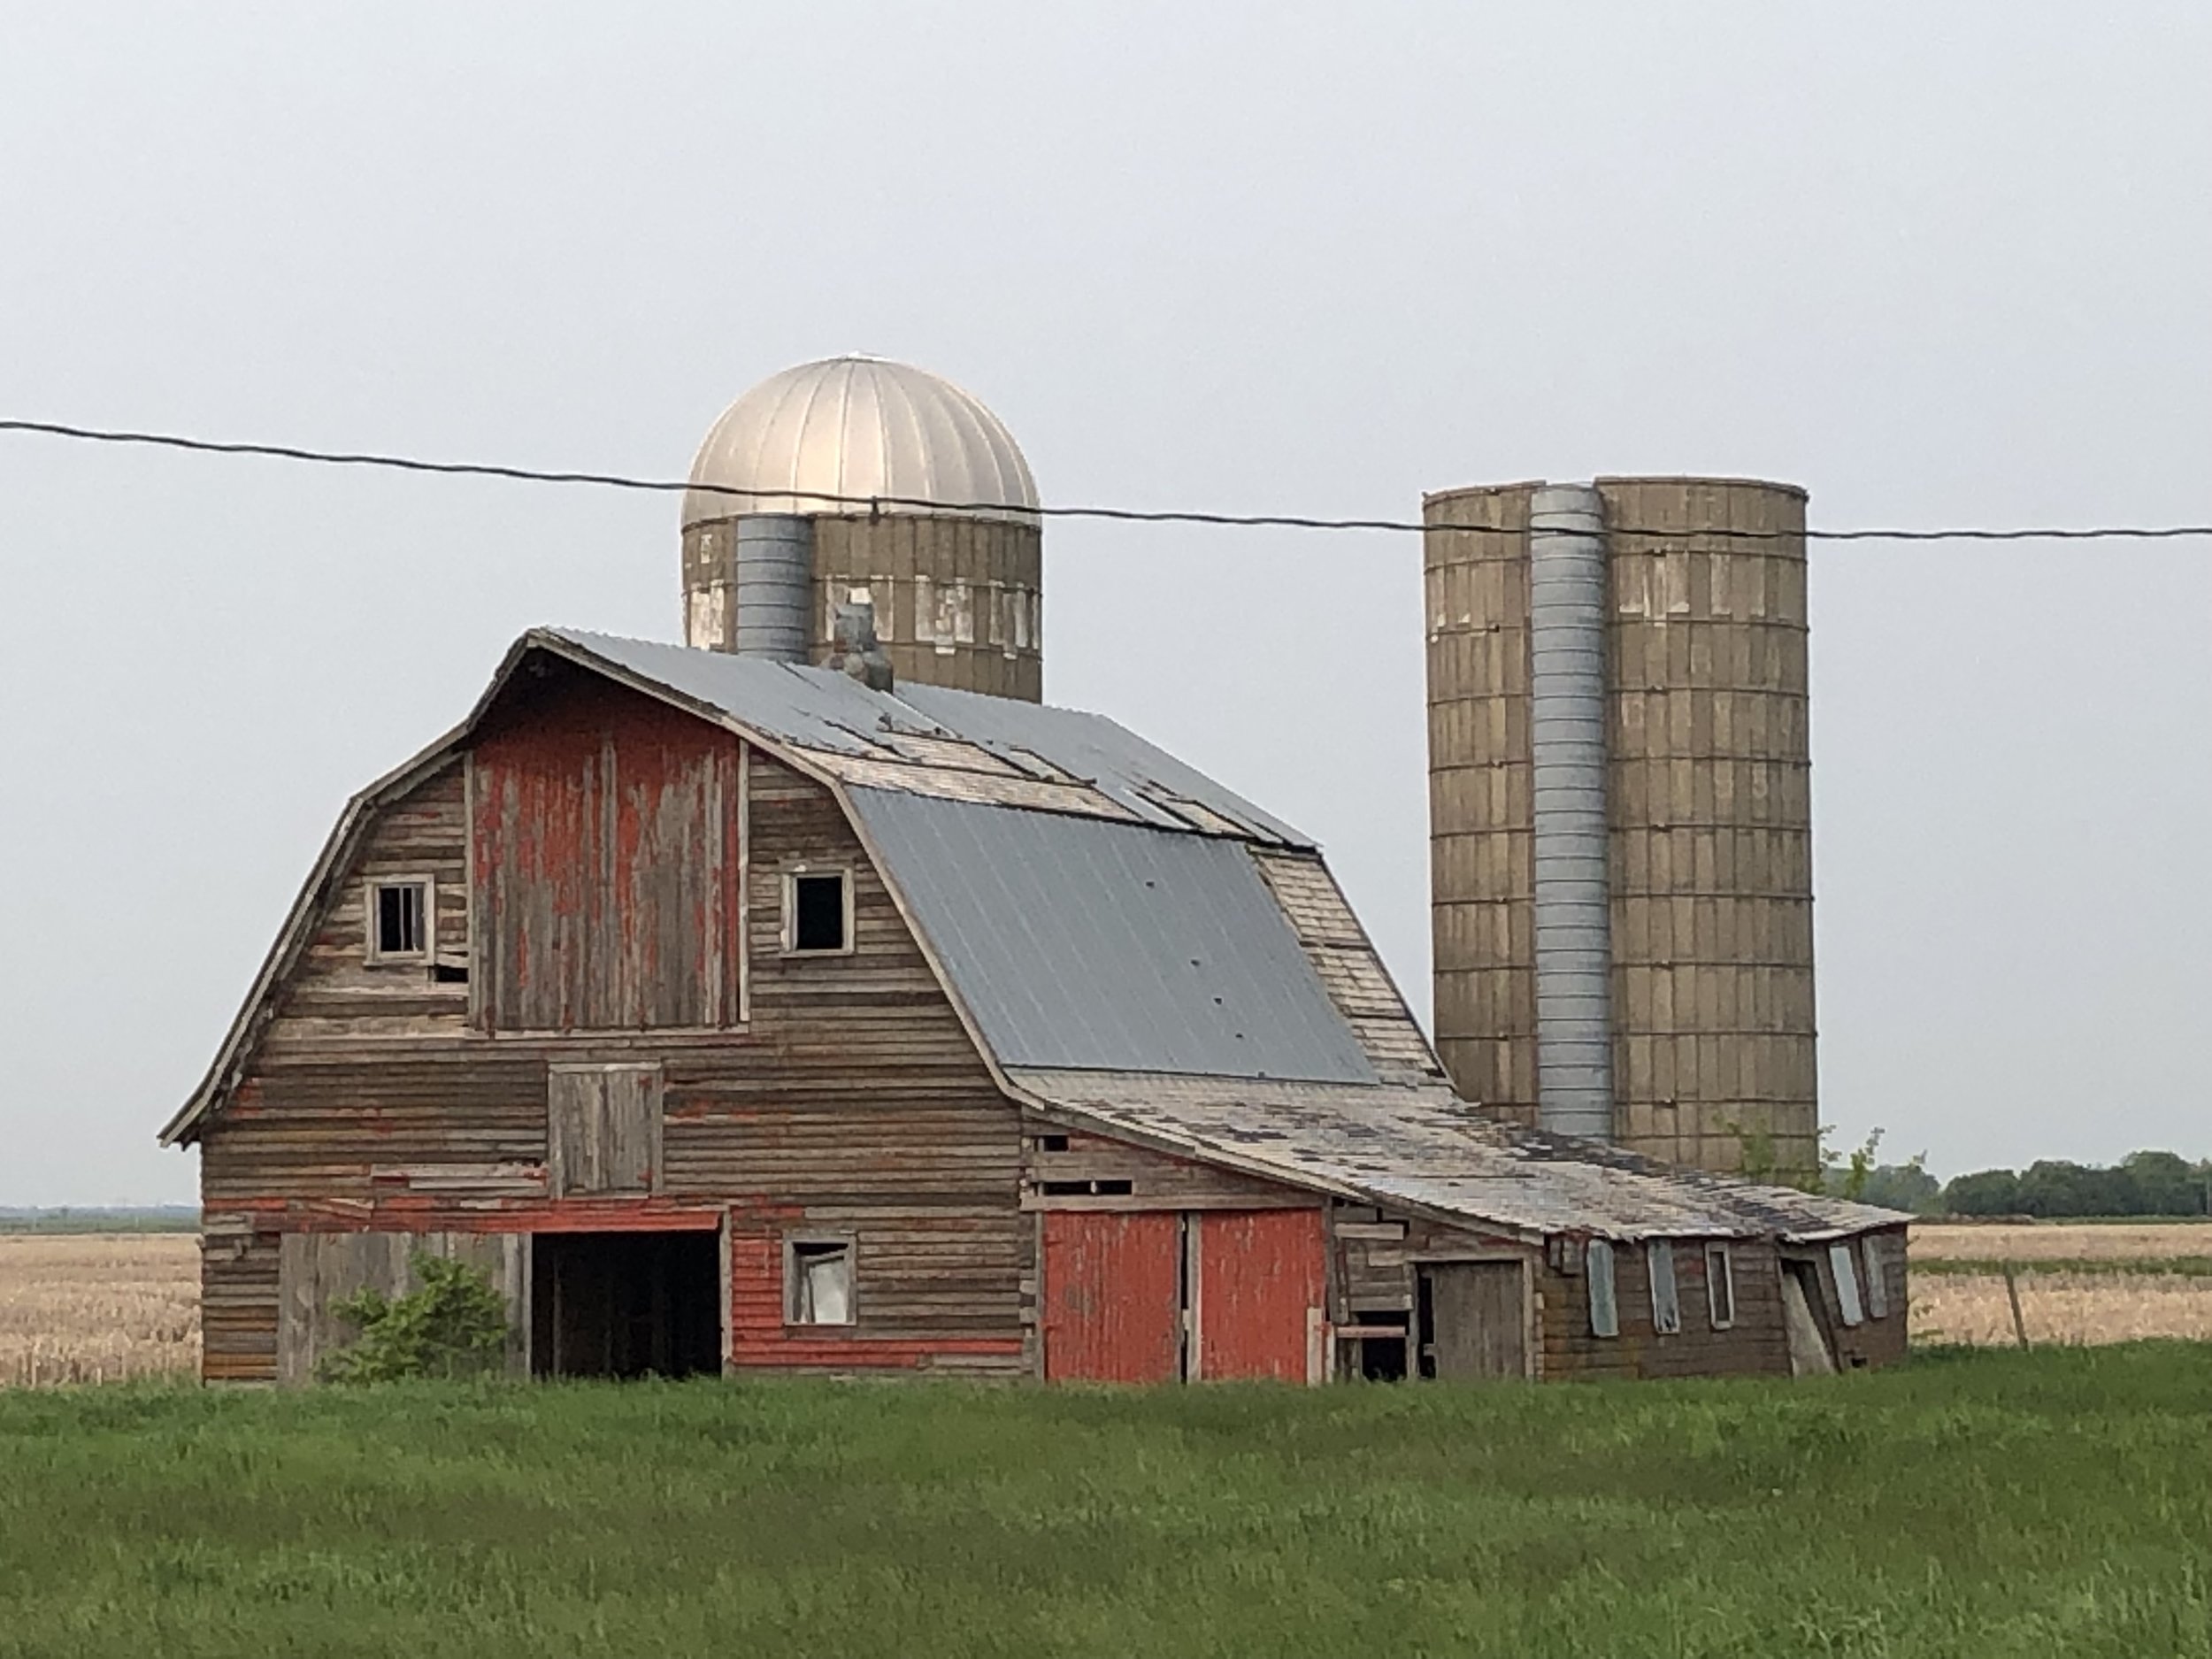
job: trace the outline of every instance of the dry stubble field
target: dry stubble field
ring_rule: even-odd
[[[2212,1222],[2131,1225],[1920,1225],[1912,1229],[1913,1333],[1917,1341],[2009,1345],[2014,1339],[2000,1262],[2015,1263],[2030,1341],[2091,1345],[2163,1336],[2212,1340]],[[197,1240],[189,1234],[0,1234],[0,1386],[115,1380],[149,1375],[193,1373],[198,1365]]]
[[[199,1363],[198,1239],[187,1233],[75,1234],[0,1234],[0,1386],[117,1380],[151,1375],[196,1372]]]
[[[2101,1343],[2170,1337],[2212,1340],[2212,1221],[2131,1224],[1918,1224],[1911,1229],[1912,1330],[1916,1341],[2009,1345],[2016,1341],[2001,1263],[2014,1263],[2026,1333],[2031,1343]]]

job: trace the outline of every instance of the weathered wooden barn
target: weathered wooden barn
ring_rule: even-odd
[[[954,1372],[1061,1379],[1643,1377],[1816,1370],[1883,1363],[1905,1348],[1903,1217],[1515,1128],[1459,1100],[1310,841],[1103,718],[937,687],[874,689],[836,670],[547,629],[523,637],[462,725],[349,805],[200,1088],[163,1133],[202,1153],[205,1376],[224,1381],[303,1381],[344,1333],[330,1302],[363,1284],[400,1288],[416,1250],[480,1262],[509,1299],[516,1370],[551,1376],[762,1370]]]

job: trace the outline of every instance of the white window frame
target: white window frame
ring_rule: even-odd
[[[780,938],[781,954],[787,956],[825,957],[852,955],[855,949],[855,883],[853,868],[849,864],[794,864],[782,871]],[[801,878],[832,878],[841,879],[843,902],[842,941],[838,947],[801,949],[797,943],[798,910],[796,887]]]
[[[1585,1272],[1587,1282],[1589,1321],[1593,1336],[1600,1338],[1617,1338],[1619,1333],[1618,1313],[1614,1251],[1609,1240],[1592,1238],[1585,1248]]]
[[[811,1232],[788,1233],[784,1240],[784,1323],[795,1328],[843,1330],[856,1325],[859,1297],[858,1254],[856,1237],[850,1233]],[[836,1321],[801,1317],[801,1266],[803,1253],[810,1248],[841,1248],[844,1252],[848,1264],[848,1294],[845,1319]]]
[[[1852,1249],[1847,1240],[1830,1245],[1829,1256],[1842,1324],[1847,1327],[1855,1327],[1865,1322],[1865,1314],[1862,1304]]]
[[[395,872],[370,876],[365,879],[364,917],[365,962],[373,964],[419,964],[435,960],[437,940],[437,879],[429,872]],[[422,918],[423,941],[420,949],[411,951],[386,951],[380,947],[380,893],[387,888],[420,887],[423,894]]]
[[[1726,1244],[1712,1243],[1706,1246],[1705,1257],[1709,1309],[1711,1327],[1718,1332],[1732,1329],[1735,1323],[1737,1302],[1732,1271],[1732,1251]],[[1727,1313],[1724,1318],[1721,1309],[1723,1298],[1715,1293],[1724,1288]]]
[[[1863,1266],[1863,1292],[1864,1310],[1870,1320],[1886,1319],[1890,1310],[1886,1280],[1886,1267],[1882,1250],[1882,1240],[1877,1236],[1870,1235],[1860,1240]]]
[[[1664,1240],[1647,1240],[1645,1251],[1654,1329],[1656,1334],[1678,1334],[1682,1328],[1679,1292],[1672,1241]]]

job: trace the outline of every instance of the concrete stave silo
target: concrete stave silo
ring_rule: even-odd
[[[1018,448],[1002,423],[970,394],[927,372],[875,357],[844,357],[797,365],[764,381],[733,403],[707,435],[694,465],[682,518],[686,640],[696,647],[736,651],[741,641],[784,636],[748,624],[743,595],[765,593],[789,566],[787,549],[803,540],[810,571],[803,660],[821,663],[829,654],[837,607],[858,597],[872,606],[877,635],[898,679],[1036,701],[1041,698],[1041,541],[1034,483]],[[781,549],[775,565],[747,563],[755,549]]]
[[[1721,479],[1601,479],[1587,489],[1603,521],[1603,723],[1613,1135],[1624,1146],[1674,1162],[1783,1175],[1808,1172],[1817,1163],[1803,492],[1788,486]],[[1436,1039],[1461,1092],[1525,1123],[1573,1126],[1540,1087],[1540,949],[1531,518],[1541,485],[1443,491],[1425,502]]]

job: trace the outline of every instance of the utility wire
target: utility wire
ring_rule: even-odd
[[[99,443],[156,447],[203,454],[257,457],[307,463],[539,483],[577,485],[657,494],[696,493],[750,499],[792,500],[875,512],[887,508],[957,513],[1017,512],[1037,517],[1137,523],[1415,534],[1523,534],[1521,526],[1438,524],[1412,520],[1057,505],[956,501],[889,495],[853,495],[783,488],[765,489],[590,472],[558,471],[259,442],[226,441],[0,418],[0,432],[42,435]],[[1780,530],[1703,528],[1644,529],[1609,526],[1612,534],[1632,536],[1897,542],[2072,541],[2149,541],[2212,539],[2212,524],[2151,526],[1875,528]]]

